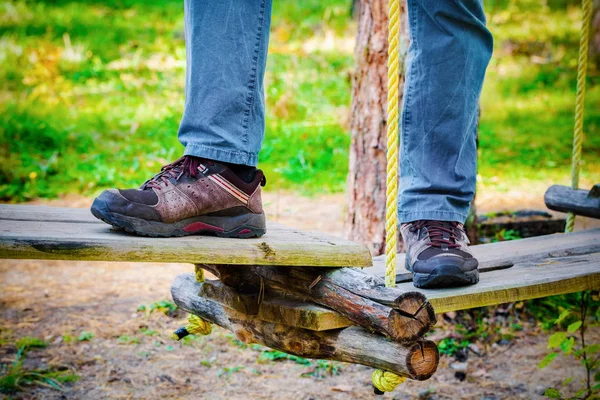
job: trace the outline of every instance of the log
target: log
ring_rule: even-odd
[[[579,189],[575,190],[567,186],[553,185],[546,192],[544,198],[545,204],[549,209],[561,212],[571,212],[577,215],[600,219],[600,184],[596,184],[590,191]]]
[[[227,308],[216,302],[197,296],[201,283],[196,282],[191,274],[177,276],[171,288],[171,293],[174,301],[180,308],[203,318],[233,332],[239,340],[245,343],[258,343],[291,354],[308,358],[325,359],[360,364],[389,371],[416,380],[426,380],[434,374],[439,362],[439,355],[436,344],[427,340],[405,344],[390,341],[383,337],[359,327],[354,327],[318,332],[259,320]]]
[[[423,336],[436,322],[434,310],[423,294],[413,291],[404,292],[385,288],[381,280],[356,269],[341,269],[329,270],[325,273],[309,268],[288,268],[284,270],[276,267],[256,266],[251,270],[262,278],[267,286],[279,291],[290,293],[334,310],[341,314],[356,324],[389,337],[401,343],[412,342]],[[220,265],[203,265],[217,276],[227,273],[228,267]],[[386,304],[382,304],[369,298],[378,296],[380,293],[393,294],[394,298]]]
[[[313,304],[307,303],[290,296],[283,297],[269,291],[263,294],[244,294],[236,292],[233,288],[228,286],[217,280],[206,280],[199,287],[199,296],[218,303],[239,312],[264,321],[273,322],[285,325],[317,331],[342,328],[351,326],[352,322],[335,311]]]

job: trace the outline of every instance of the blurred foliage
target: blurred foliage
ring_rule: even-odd
[[[106,186],[135,187],[183,152],[176,135],[183,106],[185,55],[183,36],[183,6],[181,0],[146,1],[136,0],[78,1],[68,0],[11,0],[0,3],[0,201],[19,201],[71,192],[93,195]],[[495,55],[490,66],[482,99],[479,182],[483,190],[502,190],[534,180],[561,183],[568,182],[580,12],[577,1],[510,0],[486,2],[490,28],[495,36]],[[266,82],[267,132],[260,164],[269,177],[269,188],[292,188],[309,193],[343,190],[348,166],[350,94],[355,24],[350,15],[350,0],[275,1]],[[583,175],[584,183],[600,176],[600,93],[597,69],[589,69]]]

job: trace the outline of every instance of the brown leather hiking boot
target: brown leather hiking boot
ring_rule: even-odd
[[[265,219],[261,199],[261,188],[266,182],[262,171],[257,170],[253,180],[247,184],[228,168],[220,163],[189,156],[184,156],[171,164],[164,166],[159,173],[142,185],[140,189],[110,189],[103,192],[94,200],[91,211],[94,216],[111,225],[139,235],[165,237],[198,234],[213,234],[220,237],[237,238],[261,237],[266,231]]]
[[[455,222],[420,220],[401,225],[401,232],[407,247],[406,258],[406,269],[412,272],[414,286],[421,288],[437,288],[459,286],[474,284],[479,281],[478,261],[474,258],[468,246],[469,242],[462,224]]]

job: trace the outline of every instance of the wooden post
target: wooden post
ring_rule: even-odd
[[[303,357],[335,360],[360,364],[389,371],[415,380],[425,380],[433,375],[439,362],[439,354],[435,343],[426,340],[405,344],[390,341],[381,336],[355,326],[347,328],[317,332],[259,320],[233,310],[225,308],[219,303],[197,296],[197,283],[191,274],[177,276],[171,288],[171,292],[174,302],[181,308],[233,332],[239,340],[245,343],[259,343],[292,354]]]

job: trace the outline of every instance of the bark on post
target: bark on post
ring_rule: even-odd
[[[352,84],[351,129],[352,139],[348,180],[348,212],[345,222],[346,237],[351,240],[366,244],[373,256],[384,253],[385,242],[384,222],[385,218],[386,164],[386,150],[387,44],[388,29],[387,0],[362,0],[359,5],[358,33],[355,48],[355,60],[356,66]],[[407,29],[404,16],[401,30],[405,38]],[[402,75],[400,82],[400,93],[402,93],[404,80]],[[406,8],[403,1],[401,15],[405,16]],[[403,61],[400,70],[404,70]]]

